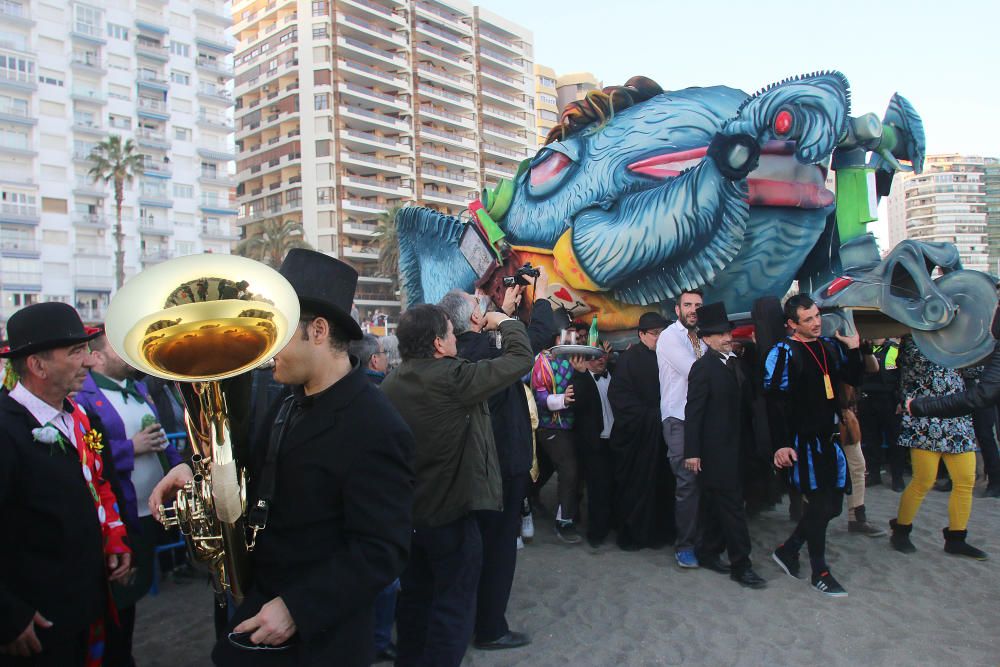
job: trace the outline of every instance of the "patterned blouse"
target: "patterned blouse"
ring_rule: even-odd
[[[971,417],[967,416],[957,418],[915,417],[904,413],[899,441],[900,446],[945,453],[958,453],[973,452],[978,450]],[[901,354],[900,394],[908,399],[923,396],[936,396],[965,391],[965,384],[959,371],[938,366],[929,360],[919,351],[911,336],[906,336],[902,339]]]

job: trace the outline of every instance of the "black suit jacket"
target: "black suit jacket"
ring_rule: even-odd
[[[400,575],[406,562],[410,545],[414,479],[411,465],[414,443],[412,433],[381,391],[369,382],[361,368],[356,368],[324,393],[304,399],[300,392],[286,399],[304,405],[283,439],[278,455],[275,492],[267,526],[258,536],[256,549],[251,553],[256,577],[250,596],[233,621],[253,615],[264,602],[281,595],[292,616],[299,636],[296,665],[368,665],[373,658],[373,613],[376,595]],[[254,450],[248,508],[255,503],[260,472],[267,447]],[[246,665],[249,657],[245,651],[235,662],[220,660],[218,647],[215,658],[222,664]]]
[[[574,402],[573,406],[574,420],[574,430],[579,444],[593,448],[600,446],[600,435],[604,428],[603,415],[603,409],[597,384],[592,374],[588,371],[581,372],[575,371],[572,378],[572,383],[574,390]]]
[[[688,378],[688,388],[684,429],[685,458],[701,458],[702,471],[699,475],[701,484],[713,488],[739,488],[742,439],[753,437],[751,418],[751,387],[738,365],[736,370],[727,367],[716,352],[710,350],[692,365]]]
[[[74,449],[65,453],[35,441],[30,431],[41,426],[26,409],[4,392],[0,394],[0,524],[3,528],[4,546],[0,550],[0,645],[12,641],[26,628],[36,610],[55,625],[43,633],[40,641],[69,641],[104,614],[107,588],[102,532],[93,499],[81,472],[81,464]]]

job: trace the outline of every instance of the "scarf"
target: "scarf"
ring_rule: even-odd
[[[126,378],[124,387],[120,384],[112,379],[92,370],[91,374],[97,387],[106,392],[110,391],[122,393],[123,401],[127,404],[130,397],[140,403],[145,403],[147,398],[139,391],[135,380],[131,378]]]

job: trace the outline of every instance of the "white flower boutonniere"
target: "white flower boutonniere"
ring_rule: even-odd
[[[58,442],[60,438],[60,433],[56,427],[48,425],[43,427],[37,428],[32,430],[32,435],[37,442],[48,444],[54,444]]]
[[[60,450],[66,452],[66,439],[56,427],[50,424],[48,424],[42,427],[31,430],[34,440],[40,443],[49,445],[50,455],[54,453],[55,449],[55,445],[58,445]]]

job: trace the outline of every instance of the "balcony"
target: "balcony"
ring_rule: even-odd
[[[392,42],[400,46],[407,46],[406,38],[396,32],[387,29],[352,15],[337,12],[336,17],[338,23],[349,26],[363,32],[373,34]]]
[[[482,149],[486,152],[510,158],[519,161],[532,156],[525,151],[526,150],[517,151],[501,147],[494,144],[484,143]]]
[[[483,130],[484,134],[492,134],[496,138],[516,144],[524,144],[527,140],[523,132],[517,132],[505,129],[495,125],[483,124]]]
[[[424,188],[422,192],[422,198],[429,201],[442,201],[451,205],[467,205],[475,195],[467,196],[457,195],[443,191]]]
[[[73,278],[74,286],[77,291],[88,291],[109,292],[114,284],[111,275],[104,275],[84,274],[76,273]]]
[[[342,246],[342,253],[343,257],[365,261],[377,261],[379,257],[379,252],[377,248],[370,248],[362,246]]]
[[[475,151],[476,145],[475,141],[457,134],[438,130],[427,126],[421,125],[419,129],[420,134],[431,137],[433,140],[446,142],[455,145]]]
[[[470,111],[474,108],[473,101],[470,97],[455,94],[436,87],[420,84],[418,87],[418,92],[421,97],[431,97],[440,102],[451,105],[455,108],[465,111]]]
[[[238,212],[238,204],[233,200],[224,196],[216,196],[214,197],[207,193],[203,193],[200,202],[200,208],[203,212],[222,215],[236,215]]]
[[[481,67],[480,72],[482,75],[519,90],[523,90],[524,80],[520,78],[515,78],[507,74],[489,68]]]
[[[405,78],[393,73],[379,70],[353,60],[339,60],[337,65],[348,73],[354,73],[373,78],[379,81],[392,83],[398,87],[408,89],[408,83]]]
[[[42,273],[39,271],[22,271],[0,270],[0,284],[2,284],[5,290],[18,291],[16,290],[33,291],[40,291],[42,283]]]
[[[90,243],[82,244],[78,241],[74,246],[74,256],[105,258],[109,258],[114,254],[111,248],[108,244],[102,243]]]
[[[40,257],[40,245],[35,239],[10,239],[0,237],[0,256],[14,258],[36,259]]]
[[[165,189],[142,189],[139,195],[139,203],[143,206],[163,208],[173,208],[173,198],[169,195]]]
[[[106,104],[106,96],[100,91],[91,89],[75,88],[71,91],[71,97],[74,101],[94,103],[95,104],[102,105]]]
[[[0,121],[8,122],[18,124],[32,126],[37,124],[37,118],[33,117],[28,106],[16,106],[10,103],[0,103]]]
[[[439,151],[422,146],[420,149],[420,157],[425,160],[435,162],[442,161],[446,163],[453,164],[463,165],[475,168],[477,164],[476,160],[458,153],[452,153],[445,151]]]
[[[0,69],[0,85],[21,90],[37,90],[37,79],[35,73],[35,65],[34,61],[29,61],[30,71],[23,71],[4,68]]]
[[[76,214],[73,218],[72,222],[73,226],[88,229],[107,229],[109,226],[109,222],[103,214]]]
[[[418,21],[416,25],[417,30],[430,34],[444,41],[449,44],[471,51],[471,44],[460,37],[454,34],[425,22]]]
[[[164,236],[169,236],[174,234],[174,230],[172,224],[165,218],[151,217],[140,219],[138,226],[140,234]]]
[[[135,52],[137,56],[144,57],[151,60],[163,63],[168,62],[170,56],[165,46],[157,44],[137,42],[135,46]]]
[[[483,105],[482,109],[484,115],[488,115],[512,123],[519,125],[523,125],[523,121],[516,115],[512,113],[491,106]]]
[[[395,138],[385,137],[381,137],[373,133],[352,129],[348,129],[342,132],[342,138],[347,141],[357,143],[361,143],[368,146],[374,146],[385,149],[390,149],[394,152],[403,153],[412,153],[412,146]]]
[[[348,210],[378,214],[387,211],[391,206],[390,204],[380,203],[373,200],[349,199],[341,199],[341,207]]]
[[[31,225],[37,225],[40,221],[38,209],[36,205],[5,203],[0,204],[0,222],[12,224]]]
[[[104,137],[108,134],[108,130],[91,119],[81,119],[83,118],[74,120],[72,127],[74,132]]]
[[[418,16],[423,15],[433,21],[440,22],[444,22],[450,27],[465,35],[471,35],[471,30],[470,26],[462,21],[462,17],[437,8],[427,3],[417,1],[415,4]]]
[[[153,12],[140,9],[136,15],[135,24],[138,30],[159,35],[165,35],[169,33],[169,29],[162,13],[163,12]]]
[[[231,161],[236,159],[235,147],[198,147],[197,152],[199,156],[209,160],[220,161]]]
[[[143,171],[144,175],[162,179],[170,178],[172,174],[172,170],[169,163],[147,160],[143,162]]]
[[[144,264],[148,265],[155,264],[171,259],[173,257],[173,253],[168,249],[164,248],[156,248],[152,249],[142,249],[140,253],[140,261]]]
[[[163,132],[152,130],[147,128],[139,127],[134,132],[136,143],[140,146],[144,146],[162,150],[170,149],[171,143]]]
[[[411,170],[408,163],[396,160],[388,160],[379,158],[371,155],[352,152],[342,152],[340,155],[341,160],[348,163],[358,163],[366,165],[375,165],[382,169],[402,174],[408,174]]]
[[[96,53],[87,52],[85,53],[73,53],[71,57],[71,67],[75,70],[97,74],[104,74],[108,71]]]
[[[463,172],[430,169],[426,168],[420,170],[421,175],[427,178],[469,188],[477,188],[479,184],[477,180],[468,176]]]
[[[379,227],[374,224],[355,222],[345,223],[342,224],[342,230],[345,235],[355,236],[362,238],[377,238],[381,234]]]
[[[107,43],[103,33],[103,19],[99,24],[95,25],[90,24],[79,21],[74,22],[71,31],[71,37],[78,39],[92,43],[103,44]]]
[[[137,98],[137,112],[140,117],[145,116],[161,120],[165,120],[169,119],[170,115],[169,109],[165,101],[142,97]]]
[[[0,19],[8,23],[25,27],[33,26],[35,23],[31,18],[27,3],[20,3],[4,0],[0,2]]]
[[[340,113],[356,117],[360,119],[368,121],[373,124],[390,127],[398,131],[410,132],[410,123],[401,119],[371,111],[358,107],[346,105],[339,106]]]
[[[77,196],[89,197],[98,199],[102,199],[106,197],[105,185],[103,181],[94,181],[88,177],[77,179],[72,193]]]
[[[514,40],[508,37],[502,36],[498,34],[480,27],[479,34],[481,39],[485,39],[493,44],[501,47],[517,54],[523,53],[523,47]]]
[[[501,91],[491,88],[483,87],[482,90],[483,95],[487,96],[519,108],[524,108],[525,104],[522,95],[520,99],[519,98]]]
[[[276,218],[289,213],[300,211],[302,207],[301,199],[296,199],[274,206],[264,206],[261,199],[258,203],[262,204],[258,206],[254,202],[244,205],[249,212],[239,221],[239,225],[245,225],[250,222],[272,218]]]
[[[237,181],[235,178],[225,173],[216,171],[202,171],[198,178],[200,184],[224,187],[236,187]]]
[[[475,124],[473,120],[444,110],[427,105],[423,105],[419,107],[421,117],[426,116],[431,119],[435,119],[448,124],[453,125],[471,130],[475,130]]]
[[[345,4],[349,6],[353,6],[361,9],[372,16],[391,21],[396,24],[402,26],[406,25],[404,18],[396,14],[386,7],[366,0],[345,0]]]
[[[200,235],[202,239],[232,241],[238,241],[240,237],[239,233],[234,230],[231,226],[219,224],[202,222]]]
[[[360,40],[349,37],[338,37],[337,44],[341,47],[346,47],[352,50],[357,54],[363,57],[370,57],[379,62],[387,63],[396,67],[404,68],[407,67],[407,58],[394,52],[375,47]]]
[[[78,304],[76,309],[80,316],[80,317],[85,323],[90,322],[103,322],[105,318],[107,309],[107,305],[91,306],[82,306]],[[110,288],[110,278],[109,280],[108,288]]]
[[[382,180],[372,177],[367,177],[352,175],[344,175],[341,180],[343,189],[359,190],[358,189],[377,192],[397,197],[411,197],[413,193],[412,189],[404,187],[397,181],[388,181]]]
[[[457,76],[439,68],[435,68],[425,63],[420,63],[417,67],[422,76],[429,77],[445,85],[449,85],[464,92],[471,92],[473,89],[473,83],[466,77]]]
[[[513,179],[517,175],[515,171],[496,164],[486,163],[484,166],[484,171],[488,174],[494,175],[502,178]]]
[[[202,85],[197,92],[197,96],[201,99],[208,101],[219,103],[220,102],[229,105],[233,103],[232,94],[224,88]]]
[[[165,79],[153,73],[140,70],[137,79],[138,87],[163,92],[169,91],[169,82]]]
[[[224,30],[211,30],[203,25],[199,25],[195,40],[196,45],[222,53],[233,53],[235,49],[234,45],[230,42]]]
[[[197,67],[214,75],[225,78],[234,78],[235,74],[234,69],[225,63],[213,58],[209,58],[202,56],[198,56],[196,63]]]
[[[386,94],[376,90],[359,84],[348,82],[342,82],[338,84],[338,90],[350,97],[359,97],[365,100],[377,103],[390,105],[402,111],[408,111],[410,108],[409,102],[405,100],[401,100],[398,96]]]
[[[418,52],[443,60],[455,65],[471,71],[475,68],[470,61],[466,60],[455,54],[439,49],[422,42],[417,45]]]
[[[199,126],[215,129],[221,129],[230,132],[235,132],[234,121],[223,114],[211,113],[203,109],[199,114],[197,122]]]

